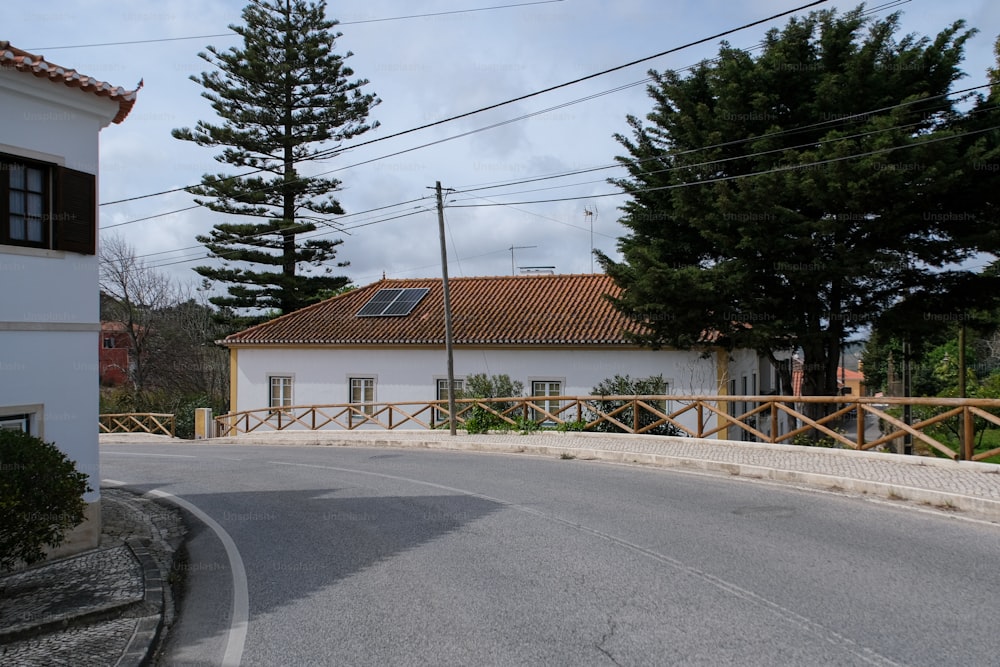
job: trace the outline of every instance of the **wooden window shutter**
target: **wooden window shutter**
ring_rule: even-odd
[[[53,217],[53,236],[55,249],[90,255],[96,254],[97,231],[97,206],[96,179],[94,175],[59,166],[55,171],[55,191]]]

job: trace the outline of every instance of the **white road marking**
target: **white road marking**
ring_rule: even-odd
[[[238,667],[241,663],[247,632],[249,615],[248,588],[245,566],[238,549],[228,532],[210,516],[191,502],[165,491],[156,489],[148,491],[145,495],[164,499],[181,507],[193,514],[216,534],[225,548],[229,562],[233,580],[233,594],[230,627],[227,633],[227,641],[222,663],[223,667]],[[101,484],[112,486],[127,486],[126,482],[104,479]]]

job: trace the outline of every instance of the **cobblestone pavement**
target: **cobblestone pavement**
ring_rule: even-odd
[[[102,534],[99,548],[0,577],[0,664],[21,666],[64,665],[87,667],[146,665],[156,648],[163,629],[173,622],[173,601],[167,579],[176,549],[181,545],[185,530],[179,511],[120,489],[102,489]]]

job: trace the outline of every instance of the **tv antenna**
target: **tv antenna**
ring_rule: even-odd
[[[538,247],[534,245],[530,246],[515,246],[513,245],[507,249],[511,252],[511,264],[512,276],[516,275],[515,268],[515,264],[514,251],[517,249],[525,249],[534,248]]]

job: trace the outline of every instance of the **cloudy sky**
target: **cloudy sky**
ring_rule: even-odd
[[[800,6],[808,0],[560,0],[551,2],[446,0],[349,0],[328,2],[329,17],[341,20],[338,52],[354,52],[348,62],[382,100],[370,116],[381,126],[344,146],[382,137],[517,97],[645,57]],[[171,138],[171,129],[217,119],[191,77],[209,68],[196,54],[210,44],[221,50],[240,44],[226,26],[239,22],[243,0],[142,0],[110,4],[95,0],[54,0],[44,3],[5,3],[0,10],[0,37],[53,62],[130,89],[145,80],[134,110],[124,123],[101,132],[101,235],[120,234],[149,265],[192,285],[199,280],[191,267],[208,261],[194,238],[227,218],[195,207],[189,194],[176,192],[115,204],[110,202],[197,184],[204,172],[216,172],[215,151]],[[379,279],[440,276],[440,248],[432,188],[437,180],[456,191],[611,165],[622,151],[612,134],[627,131],[626,114],[645,115],[652,107],[643,85],[649,69],[682,69],[717,54],[718,40],[464,119],[346,151],[314,168],[335,173],[344,182],[338,198],[349,215],[338,222],[346,231],[327,235],[342,240],[337,259],[351,264],[340,272],[360,286]],[[558,273],[592,272],[592,246],[612,254],[622,229],[616,221],[621,199],[605,181],[621,171],[607,168],[564,178],[451,194],[446,212],[449,266],[451,276],[507,275],[524,267],[553,266]],[[1000,25],[1000,4],[994,0],[875,0],[866,5],[881,17],[891,10],[902,10],[904,31],[931,36],[960,18],[980,31],[967,48],[965,85],[984,84]],[[729,36],[732,46],[753,48],[768,27],[784,25],[783,19]],[[818,8],[852,9],[859,3],[831,0]],[[564,197],[560,202],[508,204]]]

